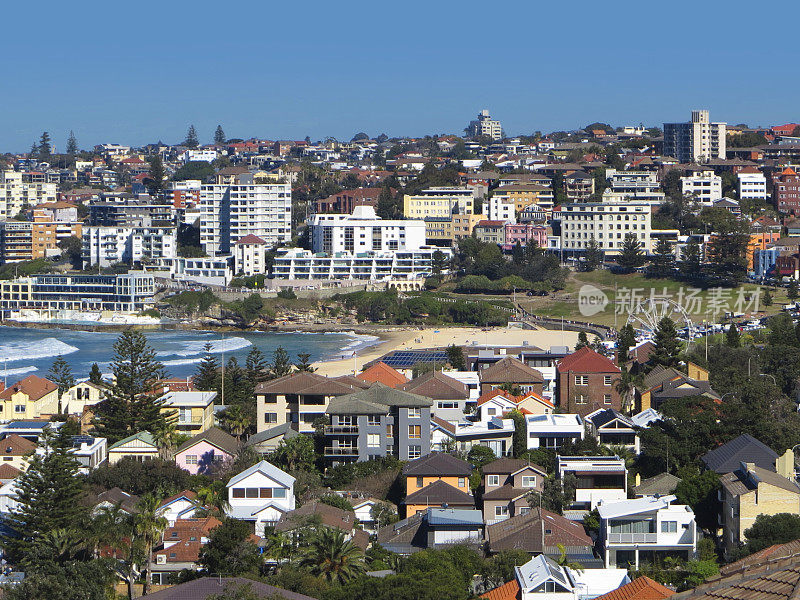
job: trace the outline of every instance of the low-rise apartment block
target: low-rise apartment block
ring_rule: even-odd
[[[711,170],[699,170],[690,175],[681,177],[681,191],[684,196],[693,198],[698,202],[705,205],[709,205],[722,199],[722,179]]]
[[[469,188],[449,187],[427,188],[417,195],[404,195],[403,214],[406,219],[424,219],[428,217],[448,217],[454,213],[465,214],[474,214],[474,190]]]
[[[561,247],[566,251],[583,251],[593,238],[603,252],[610,255],[615,255],[620,253],[627,235],[632,234],[639,242],[644,252],[648,254],[652,252],[651,229],[651,208],[649,202],[620,200],[605,202],[585,202],[563,205],[561,212]]]
[[[83,242],[82,257],[84,268],[90,268],[96,266],[107,267],[118,262],[131,264],[146,261],[156,262],[160,258],[170,259],[177,257],[177,235],[174,227],[95,227],[91,226],[83,229],[82,244]]]

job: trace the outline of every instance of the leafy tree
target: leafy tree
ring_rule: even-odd
[[[192,476],[186,471],[177,466],[174,461],[155,458],[141,462],[131,457],[126,457],[112,465],[104,465],[91,472],[86,478],[88,484],[99,486],[105,489],[119,488],[136,495],[155,494],[170,495],[191,487]]]
[[[701,267],[702,263],[701,258],[701,252],[699,244],[694,237],[690,237],[683,250],[681,258],[683,272],[690,277],[695,277],[699,275],[701,271]]]
[[[585,331],[580,331],[578,337],[575,347],[575,351],[579,350],[590,345],[587,335]]]
[[[376,214],[384,219],[393,219],[400,215],[401,212],[398,200],[397,199],[389,186],[384,186],[379,195],[376,204]]]
[[[58,599],[63,600],[107,600],[112,590],[116,577],[107,560],[99,559],[88,561],[73,560],[62,563],[49,559],[43,559],[37,564],[35,569],[26,571],[25,578],[20,584],[7,586],[3,591],[4,600]]]
[[[383,502],[376,502],[371,509],[370,514],[375,523],[376,528],[380,528],[395,522],[398,520],[397,511],[389,503]]]
[[[562,481],[551,476],[544,479],[542,492],[534,491],[529,494],[528,501],[530,506],[536,508],[540,506],[544,509],[562,515],[563,513],[575,499],[575,491],[577,487],[577,480],[573,474],[566,474]]]
[[[76,236],[69,236],[62,239],[58,242],[58,247],[61,251],[62,258],[68,260],[73,269],[80,269],[82,264],[82,240]]]
[[[37,155],[40,160],[44,160],[46,161],[50,159],[52,152],[52,147],[50,135],[47,131],[44,131],[41,136],[38,144],[37,151]]]
[[[273,353],[273,359],[269,370],[270,379],[275,379],[287,375],[291,373],[292,367],[288,354],[282,346],[278,346]]]
[[[784,543],[800,538],[800,515],[785,513],[780,513],[773,515],[758,514],[752,527],[744,531],[747,541],[747,549],[749,553],[757,552],[772,545]]]
[[[289,439],[283,439],[277,448],[270,454],[269,461],[289,471],[304,470],[313,470],[316,457],[314,449],[314,443],[311,437],[307,435],[300,435]]]
[[[720,478],[714,471],[706,470],[701,473],[692,468],[691,473],[681,472],[682,478],[676,488],[675,493],[678,503],[691,506],[695,513],[699,526],[713,532],[717,527],[717,515],[719,511],[719,502],[717,498],[717,493],[720,487]]]
[[[79,475],[80,465],[72,453],[71,438],[64,432],[55,433],[45,428],[43,442],[40,447],[44,451],[35,453],[30,458],[27,470],[16,479],[16,507],[10,511],[11,518],[7,522],[14,532],[0,536],[5,554],[12,563],[21,565],[25,569],[35,566],[50,545],[46,537],[57,531],[80,531],[88,511],[80,501],[84,493],[84,481]]]
[[[298,362],[294,364],[295,369],[299,372],[313,372],[317,369],[311,366],[310,357],[310,353],[302,352],[297,354],[298,358]]]
[[[344,532],[334,528],[321,527],[305,549],[299,561],[299,565],[329,582],[345,583],[357,577],[365,571],[364,557],[362,551],[350,541],[346,537]]]
[[[204,345],[205,355],[199,364],[193,378],[193,383],[197,389],[205,391],[218,390],[220,387],[220,364],[217,358],[212,352],[212,346],[209,342]]]
[[[221,426],[229,433],[235,437],[240,441],[245,432],[250,428],[253,423],[250,416],[244,408],[238,404],[228,406],[219,416]]]
[[[620,377],[613,382],[615,389],[620,396],[621,400],[622,411],[627,413],[633,409],[636,391],[637,376],[624,366],[621,369]]]
[[[493,589],[515,578],[515,567],[520,566],[526,563],[530,560],[530,555],[524,550],[513,549],[501,551],[484,562],[481,574],[484,589]]]
[[[226,141],[226,137],[223,129],[220,124],[216,128],[214,135],[214,144],[219,145],[223,145]]]
[[[771,293],[769,289],[766,289],[762,298],[762,303],[763,301],[764,306],[768,307],[772,306],[773,302],[772,294]]]
[[[646,260],[640,243],[635,234],[629,233],[625,236],[620,253],[617,257],[617,263],[623,268],[629,271],[632,271],[642,266]]]
[[[70,130],[66,146],[66,153],[69,155],[73,155],[78,152],[78,148],[76,138],[73,131]]]
[[[791,301],[795,301],[798,297],[798,283],[796,279],[791,279],[788,284],[787,289],[787,298]]]
[[[156,154],[149,158],[149,171],[148,176],[143,182],[150,193],[155,195],[159,193],[164,189],[165,173],[163,164],[160,155]]]
[[[208,161],[188,161],[178,169],[173,176],[173,180],[177,181],[194,180],[199,180],[204,181],[215,173],[214,167]]]
[[[678,359],[681,347],[674,321],[666,315],[658,323],[654,338],[655,347],[650,357],[650,361],[654,364],[658,364],[668,367],[673,367],[678,365]]]
[[[103,380],[102,373],[97,363],[93,363],[89,375],[89,381],[96,385],[103,385]]]
[[[585,246],[583,267],[588,271],[594,271],[602,264],[603,258],[603,253],[596,239],[592,236]]]
[[[193,149],[199,147],[199,142],[196,130],[194,125],[190,125],[185,139],[182,145]]]
[[[737,326],[733,323],[731,323],[726,333],[725,340],[726,345],[732,348],[739,348],[741,345],[741,341],[739,331]]]
[[[240,576],[250,574],[257,575],[262,561],[257,546],[249,539],[251,534],[250,528],[246,522],[231,518],[225,518],[219,526],[210,533],[208,543],[203,546],[200,554],[199,563],[207,573],[228,576]]]
[[[353,506],[343,497],[334,493],[326,493],[319,497],[319,502],[349,512],[354,512]]]
[[[527,427],[524,415],[518,410],[514,409],[509,413],[509,417],[514,421],[515,428],[512,440],[513,455],[518,458],[522,456],[522,454],[526,452],[527,446]]]
[[[63,414],[62,403],[62,398],[71,387],[75,385],[75,380],[69,365],[62,355],[58,355],[54,361],[48,373],[49,379],[58,386],[58,413]]]
[[[459,371],[463,371],[466,370],[466,363],[462,348],[452,343],[447,349],[448,361],[452,368]]]
[[[112,441],[117,441],[139,431],[149,431],[155,435],[160,431],[165,430],[174,418],[175,411],[163,410],[166,404],[155,392],[158,382],[167,376],[163,366],[156,358],[156,353],[148,344],[144,334],[136,330],[127,330],[122,332],[113,346],[114,356],[111,369],[113,374],[113,383],[109,388],[103,401],[96,405],[93,423],[98,434]]]
[[[667,277],[671,275],[675,264],[675,259],[671,245],[665,238],[660,238],[657,243],[651,260],[651,264],[648,270],[648,274],[655,277]]]
[[[467,461],[477,469],[482,469],[487,464],[497,459],[497,457],[492,449],[487,446],[478,445],[474,445],[467,454]]]

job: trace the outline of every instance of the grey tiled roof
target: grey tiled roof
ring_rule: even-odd
[[[741,462],[748,462],[771,471],[775,471],[775,462],[778,455],[770,448],[763,443],[748,434],[744,434],[705,454],[701,459],[707,468],[720,474],[732,472],[739,468]]]

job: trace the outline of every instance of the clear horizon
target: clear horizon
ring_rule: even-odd
[[[560,6],[512,2],[493,12],[478,2],[406,3],[401,10],[356,0],[343,6],[311,2],[293,6],[243,1],[228,11],[206,1],[187,6],[143,0],[135,8],[89,0],[76,12],[73,6],[60,3],[45,9],[17,3],[5,8],[6,23],[35,23],[35,37],[28,26],[8,27],[2,43],[6,56],[4,110],[0,116],[1,152],[26,152],[46,129],[60,151],[73,129],[81,149],[108,142],[137,146],[152,142],[180,143],[191,123],[197,128],[201,143],[209,143],[218,123],[229,138],[304,139],[349,139],[361,130],[373,137],[385,132],[389,137],[459,134],[480,109],[488,108],[509,135],[577,129],[597,120],[620,126],[688,120],[691,109],[707,108],[713,121],[765,126],[800,120],[794,100],[800,85],[785,72],[799,52],[790,36],[772,36],[769,61],[738,38],[746,14],[730,2],[673,2],[668,13],[656,6],[621,0],[610,6],[582,1]],[[782,0],[770,5],[769,15],[796,12],[796,5]]]

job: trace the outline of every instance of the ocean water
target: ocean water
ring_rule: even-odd
[[[247,354],[253,346],[260,348],[269,362],[275,349],[281,346],[287,351],[292,361],[296,361],[298,352],[309,352],[312,361],[342,358],[380,341],[374,336],[337,332],[326,333],[226,332],[161,330],[145,332],[149,342],[170,375],[174,377],[186,377],[192,375],[204,355],[204,346],[210,342],[214,354],[226,361],[232,356],[236,357],[240,365],[244,366]],[[9,384],[31,373],[45,376],[56,356],[61,355],[70,365],[76,379],[86,379],[93,363],[97,363],[103,373],[108,373],[113,356],[113,344],[119,335],[119,331],[81,331],[66,329],[37,329],[0,326],[0,376]]]

